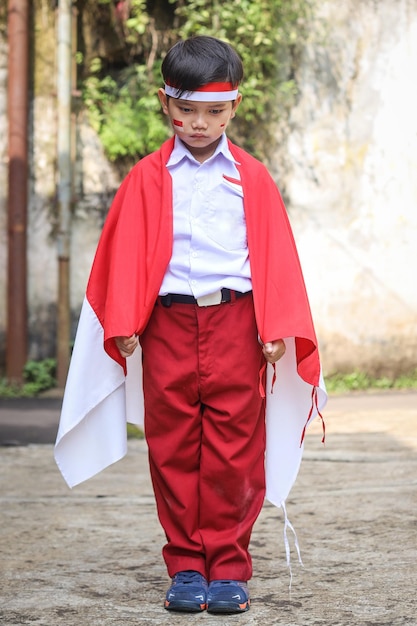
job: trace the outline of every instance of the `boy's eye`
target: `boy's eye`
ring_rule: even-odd
[[[187,107],[179,107],[180,110],[185,113],[188,113],[192,111],[192,109]]]
[[[209,112],[216,115],[219,114],[223,112],[223,109],[213,109]]]

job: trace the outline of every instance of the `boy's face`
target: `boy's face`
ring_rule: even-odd
[[[169,118],[174,131],[198,161],[203,162],[213,154],[223,133],[234,116],[241,101],[241,94],[238,94],[235,101],[217,102],[204,102],[173,98],[166,96],[164,89],[160,89],[158,95],[164,112]]]

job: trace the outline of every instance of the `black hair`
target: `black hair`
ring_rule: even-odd
[[[178,98],[184,91],[194,91],[210,82],[230,82],[236,89],[243,77],[243,67],[241,59],[234,49],[227,43],[211,36],[195,36],[188,39],[177,42],[168,52],[162,63],[162,74],[165,82],[178,89]]]

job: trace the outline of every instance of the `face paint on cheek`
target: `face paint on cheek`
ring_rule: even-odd
[[[223,128],[227,125],[224,123],[220,125],[220,128]]]
[[[175,126],[177,130],[179,130],[183,131],[183,122],[175,119],[173,119],[172,122],[174,126]]]

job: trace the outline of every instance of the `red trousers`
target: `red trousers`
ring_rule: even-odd
[[[188,569],[199,571],[210,580],[223,579],[248,580],[252,574],[252,563],[248,549],[252,528],[262,508],[265,492],[264,454],[265,450],[265,404],[259,393],[259,371],[264,361],[257,333],[252,298],[250,294],[231,302],[207,307],[190,304],[174,303],[168,308],[158,303],[142,336],[145,409],[145,433],[149,450],[150,469],[159,518],[167,538],[163,553],[169,575]]]

